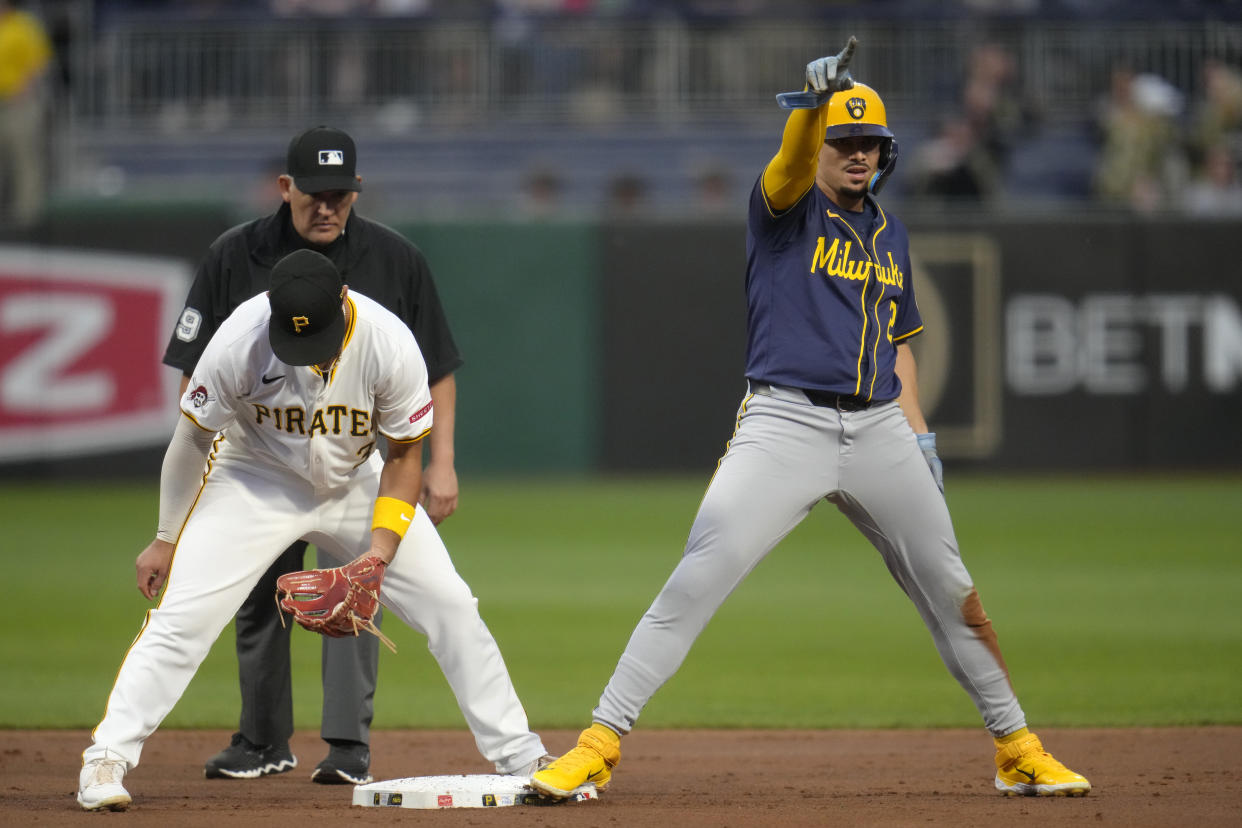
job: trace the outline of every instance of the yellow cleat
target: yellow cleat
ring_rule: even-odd
[[[1034,733],[1028,733],[1008,743],[996,740],[997,751],[995,759],[997,770],[994,784],[998,790],[1007,796],[1085,796],[1091,789],[1089,781],[1081,775],[1071,770],[1045,751],[1039,739]]]
[[[596,723],[580,734],[576,747],[532,775],[530,785],[541,793],[557,798],[568,798],[575,789],[587,783],[593,783],[597,790],[604,790],[611,778],[611,770],[620,760],[619,736],[606,726]]]

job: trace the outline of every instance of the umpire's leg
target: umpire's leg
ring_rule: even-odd
[[[369,733],[373,715],[379,656],[379,637],[369,634],[364,634],[354,637],[324,638],[322,656],[323,705],[320,736],[327,742],[350,742],[369,745]],[[373,619],[378,626],[382,620],[382,612],[377,612]]]
[[[298,541],[287,549],[260,579],[236,616],[236,643],[242,704],[239,731],[255,745],[286,745],[294,731],[291,683],[290,634],[293,625],[282,621],[275,599],[276,580],[283,573],[302,570],[307,542]]]
[[[323,710],[319,733],[325,742],[332,743],[350,742],[369,746],[371,742],[371,720],[375,714],[375,686],[379,670],[379,638],[369,634],[339,638],[324,638],[322,663],[323,691]],[[336,561],[316,551],[320,566],[339,566]],[[378,627],[383,620],[383,610],[375,612],[375,623]]]

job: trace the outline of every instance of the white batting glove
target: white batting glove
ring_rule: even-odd
[[[938,455],[936,444],[936,434],[931,432],[916,435],[918,444],[935,482],[940,492],[944,494],[943,464]]]
[[[843,50],[836,56],[819,58],[806,66],[806,78],[809,89],[819,94],[843,91],[853,87],[854,81],[847,70],[857,45],[857,39],[852,35]]]

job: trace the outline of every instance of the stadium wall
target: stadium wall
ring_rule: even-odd
[[[927,332],[915,340],[922,398],[947,459],[991,470],[1237,468],[1242,455],[1231,435],[1242,407],[1242,282],[1230,268],[1242,247],[1236,224],[1062,214],[1046,220],[910,218],[916,286]],[[700,471],[714,463],[725,447],[744,392],[744,227],[733,221],[670,223],[496,222],[393,223],[427,253],[466,361],[459,374],[458,467],[464,472]],[[227,210],[207,205],[113,205],[60,210],[27,237],[0,241],[0,477],[154,476],[175,415],[175,372],[157,364],[194,267],[209,241],[234,221]]]

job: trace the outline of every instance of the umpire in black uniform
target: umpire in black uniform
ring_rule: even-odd
[[[455,370],[462,364],[426,261],[415,246],[392,229],[351,212],[361,189],[354,141],[343,131],[320,126],[299,133],[289,144],[285,174],[278,176],[283,203],[275,213],[230,229],[214,241],[199,268],[162,361],[183,371],[182,392],[197,361],[218,326],[241,302],[267,289],[272,266],[290,252],[307,247],[330,257],[349,285],[386,306],[410,327],[426,360],[436,415],[420,501],[436,524],[456,510],[458,486],[454,464]],[[289,770],[298,764],[289,747],[293,724],[289,642],[291,625],[282,625],[273,596],[278,575],[302,569],[307,542],[301,541],[288,548],[256,586],[235,618],[242,705],[239,728],[230,745],[205,763],[208,778],[253,778]],[[373,636],[324,639],[322,737],[331,747],[311,776],[320,783],[362,784],[370,781],[369,735],[378,665],[378,639]]]

